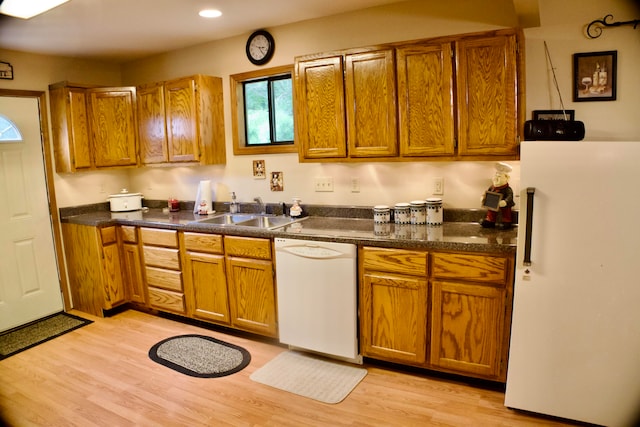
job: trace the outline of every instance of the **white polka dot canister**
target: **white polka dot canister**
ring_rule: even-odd
[[[409,203],[402,202],[400,203],[396,203],[394,207],[394,222],[397,224],[410,224],[411,220],[410,207]]]
[[[443,215],[442,198],[426,198],[426,221],[427,225],[438,226],[443,224]]]
[[[389,223],[390,221],[390,207],[386,205],[377,205],[373,207],[374,221],[374,223]]]
[[[410,202],[410,206],[411,224],[421,225],[426,224],[426,202],[421,200],[415,200]]]

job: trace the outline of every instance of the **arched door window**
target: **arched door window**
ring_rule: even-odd
[[[23,140],[22,136],[16,125],[4,115],[0,114],[0,143],[11,142],[18,142]]]

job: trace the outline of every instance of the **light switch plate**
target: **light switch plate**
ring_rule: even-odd
[[[435,195],[443,195],[444,193],[444,180],[442,177],[438,177],[433,179],[433,185],[432,194]]]
[[[315,182],[315,191],[318,192],[332,192],[334,191],[333,182],[333,178],[331,177],[315,177],[314,184]]]

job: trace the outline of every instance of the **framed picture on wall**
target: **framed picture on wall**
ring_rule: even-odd
[[[573,102],[590,101],[609,101],[616,100],[617,60],[617,51],[602,51],[604,52],[577,53],[573,55]]]

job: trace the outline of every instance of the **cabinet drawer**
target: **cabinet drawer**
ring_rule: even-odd
[[[149,297],[150,305],[155,308],[181,313],[185,312],[184,296],[183,294],[171,291],[153,288],[149,287]]]
[[[180,266],[179,253],[178,249],[161,248],[159,247],[144,246],[143,250],[145,266],[146,265],[161,267],[168,269],[180,270]]]
[[[181,292],[183,291],[182,278],[182,273],[178,271],[162,269],[163,268],[150,267],[146,267],[145,270],[148,285]]]
[[[100,231],[103,245],[111,244],[116,242],[116,226],[112,226],[110,227],[101,228]]]
[[[123,242],[132,243],[137,243],[137,238],[136,227],[134,226],[120,226],[120,230],[121,238]]]
[[[225,236],[224,241],[226,254],[232,256],[244,257],[271,260],[271,243],[269,239],[250,238],[230,236]]]
[[[427,275],[427,252],[392,249],[366,247],[362,249],[363,267],[366,270],[384,271],[389,272],[423,276]]]
[[[189,251],[203,252],[208,253],[223,254],[223,245],[222,236],[218,235],[198,233],[186,232],[184,234],[184,248]]]
[[[177,248],[178,246],[177,231],[173,230],[156,229],[148,228],[141,228],[141,239],[144,244]]]
[[[495,257],[487,255],[453,254],[455,253],[431,253],[431,269],[433,277],[444,278],[453,278],[474,281],[500,283],[505,284],[508,268],[507,259],[503,257]]]

